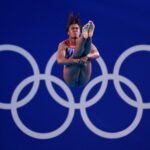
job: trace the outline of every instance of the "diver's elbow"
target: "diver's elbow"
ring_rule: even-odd
[[[63,61],[61,59],[57,59],[57,64],[63,64]]]
[[[96,55],[96,59],[100,57],[100,55],[97,51]]]

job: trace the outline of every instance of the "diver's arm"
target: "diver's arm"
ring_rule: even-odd
[[[60,64],[65,65],[78,64],[80,60],[81,59],[75,59],[71,57],[69,58],[65,58],[66,52],[66,51],[65,47],[63,43],[60,43],[58,47],[57,54],[57,63]]]
[[[87,54],[88,59],[95,59],[99,57],[100,57],[100,55],[97,49],[94,44],[91,44],[91,50],[89,54]]]

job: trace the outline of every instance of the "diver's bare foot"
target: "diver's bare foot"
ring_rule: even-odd
[[[91,21],[88,22],[89,26],[88,36],[91,37],[93,36],[93,34],[95,27],[94,23]]]
[[[85,39],[87,39],[89,34],[88,35],[89,25],[91,24],[87,23],[89,24],[84,25],[82,29],[82,34]]]

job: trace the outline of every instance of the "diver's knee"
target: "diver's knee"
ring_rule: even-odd
[[[79,81],[78,84],[78,86],[82,87],[89,81]]]
[[[66,81],[67,85],[70,87],[75,87],[75,82],[71,81]]]
[[[73,88],[74,86],[75,88],[75,84],[73,83],[74,84],[70,83],[69,82],[68,86]]]

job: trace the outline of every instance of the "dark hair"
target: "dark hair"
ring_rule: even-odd
[[[79,13],[78,11],[77,15],[75,19],[74,16],[73,12],[71,13],[70,13],[67,26],[66,29],[67,33],[69,29],[70,24],[71,25],[74,24],[78,24],[80,28],[81,31],[81,26],[79,17]]]

